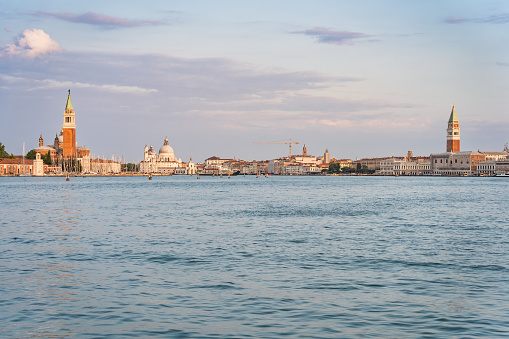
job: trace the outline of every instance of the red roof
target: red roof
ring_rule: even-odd
[[[21,158],[17,158],[13,159],[9,158],[0,158],[0,164],[6,165],[4,164],[17,165],[22,165],[23,163],[23,159]],[[25,164],[26,165],[33,165],[33,160],[27,159],[24,160]]]

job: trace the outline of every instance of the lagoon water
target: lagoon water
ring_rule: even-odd
[[[67,183],[64,178],[0,178],[0,338],[92,338],[115,337],[206,338],[487,338],[509,337],[509,180],[502,178],[373,177],[204,177],[155,177],[150,181],[145,177],[73,178]]]

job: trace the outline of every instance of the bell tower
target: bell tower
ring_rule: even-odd
[[[459,123],[455,109],[454,103],[452,109],[448,123],[447,134],[447,152],[460,152],[460,132]]]
[[[76,134],[75,115],[72,104],[70,94],[70,90],[68,90],[68,96],[64,114],[64,120],[62,128],[63,134],[63,157],[76,157]]]

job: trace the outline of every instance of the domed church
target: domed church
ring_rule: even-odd
[[[149,149],[146,145],[144,151],[144,160],[140,162],[140,172],[145,173],[158,173],[168,175],[177,173],[181,172],[182,168],[186,169],[186,164],[179,159],[175,157],[173,148],[170,146],[167,138],[165,138],[163,146],[159,149],[159,153],[157,155],[151,144]]]

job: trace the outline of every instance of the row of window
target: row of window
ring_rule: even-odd
[[[454,162],[457,163],[458,163],[458,159],[454,159]],[[445,158],[445,163],[449,163],[447,158],[446,160]],[[440,163],[443,163],[443,159],[440,159]],[[438,159],[435,159],[435,163],[437,163]],[[466,163],[468,164],[469,162],[467,159]],[[460,164],[463,164],[463,161],[461,161]],[[451,162],[452,164],[452,159]]]

